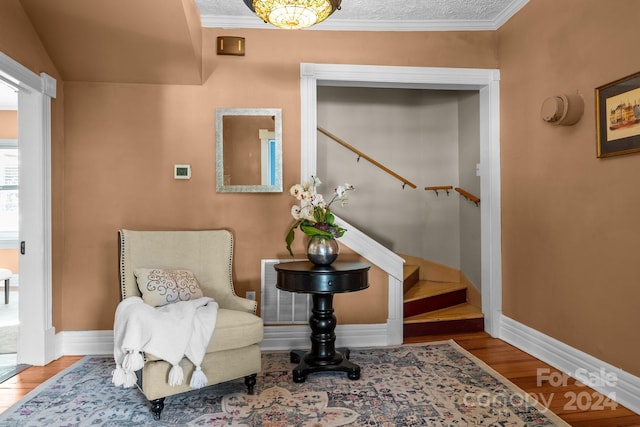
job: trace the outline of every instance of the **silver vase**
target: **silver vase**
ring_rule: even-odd
[[[307,246],[307,255],[309,260],[316,265],[324,266],[329,265],[336,260],[339,254],[339,246],[336,239],[317,235],[311,236],[311,237]]]

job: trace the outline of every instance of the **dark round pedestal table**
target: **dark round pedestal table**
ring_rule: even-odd
[[[347,372],[349,379],[356,380],[360,378],[360,367],[349,360],[349,349],[335,349],[335,334],[336,320],[333,307],[333,294],[357,291],[368,288],[368,271],[371,267],[367,264],[358,262],[335,262],[328,266],[318,266],[308,261],[279,263],[274,266],[277,272],[277,288],[286,291],[312,294],[313,303],[311,316],[309,322],[311,330],[311,350],[307,352],[300,350],[293,350],[290,354],[291,363],[298,363],[297,367],[293,369],[293,382],[304,382],[307,374],[322,371],[338,371]]]

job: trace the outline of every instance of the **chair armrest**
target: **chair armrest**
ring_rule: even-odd
[[[236,295],[232,295],[224,301],[224,308],[234,310],[247,312],[255,314],[257,310],[257,302],[252,300],[247,299]]]

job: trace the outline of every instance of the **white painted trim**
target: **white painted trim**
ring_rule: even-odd
[[[64,331],[56,334],[56,357],[75,355],[113,355],[114,346],[113,331]],[[369,324],[367,325],[337,325],[335,330],[337,347],[383,347],[389,345],[385,338],[388,326],[384,324]],[[293,348],[305,349],[310,347],[309,337],[311,328],[307,325],[284,325],[280,326],[264,326],[264,339],[260,344],[261,350],[289,350]]]
[[[478,90],[480,95],[480,141],[481,199],[482,273],[483,311],[485,318],[485,330],[494,337],[498,334],[502,303],[500,201],[500,156],[499,71],[494,69],[441,68],[301,63],[301,180],[308,180],[310,176],[316,174],[317,152],[317,86],[334,86],[468,90]],[[402,334],[400,320],[403,312],[401,283],[397,283],[398,274],[394,262],[388,262],[392,255],[382,255],[389,250],[378,250],[377,244],[367,236],[358,234],[351,226],[350,231],[341,238],[347,246],[377,265],[381,266],[390,275],[389,286],[389,319],[388,342],[395,342]]]
[[[50,157],[48,131],[49,98],[34,90],[27,93],[20,90],[18,96],[19,113],[18,117],[20,162],[20,223],[19,240],[26,242],[26,252],[19,257],[20,269],[23,285],[20,290],[19,310],[20,330],[18,341],[18,362],[40,366],[49,362],[46,345],[52,327],[51,306],[51,250],[50,173]],[[34,119],[35,114],[39,115],[40,120]]]
[[[335,331],[336,338],[335,347],[347,347],[351,348],[362,347],[383,347],[388,345],[386,338],[388,326],[384,324],[369,324],[365,325],[337,325]],[[305,349],[311,348],[309,339],[311,331],[308,325],[284,325],[282,326],[265,326],[264,331],[264,339],[260,344],[261,350],[278,350]]]
[[[0,76],[7,82],[16,88],[27,91],[35,90],[37,91],[41,91],[41,81],[40,77],[5,54],[0,51]]]
[[[404,325],[403,316],[403,312],[398,312],[397,307],[394,312],[389,312],[389,318],[387,322],[386,339],[386,345],[402,345],[404,336],[403,329]],[[389,287],[400,289],[400,299],[402,299],[402,282],[391,283],[391,277],[390,279]],[[389,305],[393,304],[398,297],[389,299]],[[402,307],[402,303],[398,306]],[[397,292],[393,293],[397,295]]]
[[[42,93],[51,98],[55,98],[57,89],[57,82],[54,78],[50,76],[45,73],[40,73],[41,85],[41,89]]]
[[[43,269],[45,273],[45,280],[42,287],[42,305],[45,333],[43,362],[46,364],[55,359],[55,329],[53,325],[53,304],[52,287],[53,277],[52,272],[53,268],[52,255],[52,205],[51,178],[52,174],[51,167],[51,98],[56,96],[56,80],[44,73],[40,73],[42,98],[41,115],[42,122],[41,131],[41,141],[43,150],[42,166],[43,170],[42,193],[43,213],[42,219],[43,225]]]
[[[321,23],[299,31],[320,31],[324,30],[333,31],[392,31],[396,32],[411,31],[489,31],[498,29],[504,22],[500,22],[505,18],[501,15],[495,20],[385,20],[352,20],[331,18]],[[246,17],[203,15],[200,22],[204,28],[243,29],[259,29],[280,30],[276,27],[265,23],[255,16]]]
[[[6,55],[0,52],[0,77],[18,90],[18,117],[19,149],[21,161],[20,174],[20,233],[19,240],[27,243],[26,255],[20,255],[20,273],[22,280],[19,310],[20,331],[18,339],[17,359],[19,363],[35,365],[44,365],[55,358],[55,330],[52,325],[52,300],[51,295],[52,283],[51,260],[51,125],[51,98],[56,96],[56,80],[44,73],[39,76]]]
[[[589,384],[593,389],[607,396],[635,412],[640,414],[640,378],[626,372],[540,332],[503,315],[501,319],[499,338],[509,343],[554,367],[564,373],[575,378],[578,372],[582,378],[599,378],[603,368],[606,373],[614,374],[616,378],[615,385],[611,386],[604,384]]]
[[[393,20],[377,19],[373,20],[351,19],[340,19],[338,11],[329,19],[319,24],[301,31],[329,30],[344,31],[484,31],[497,30],[526,4],[529,0],[519,0],[511,2],[509,7],[493,19],[479,20]],[[255,16],[219,16],[203,14],[201,18],[202,27],[209,28],[246,29],[250,28],[257,29],[268,29],[279,30],[272,25],[267,24]]]
[[[340,240],[344,244],[349,247],[356,246],[360,248],[365,248],[370,257],[369,260],[375,260],[376,265],[396,279],[403,281],[403,268],[404,260],[399,256],[365,234],[352,225],[340,218],[336,216],[335,220],[336,224],[348,230]]]
[[[495,21],[491,20],[393,20],[386,19],[366,20],[358,19],[354,20],[338,19],[329,19],[309,29],[316,30],[358,31],[391,31],[395,32],[414,31],[487,31],[497,29]]]
[[[528,0],[512,0],[506,9],[502,11],[502,13],[496,17],[493,21],[496,29],[500,28],[503,25],[517,13],[521,9],[530,1]]]
[[[480,136],[481,216],[481,251],[482,257],[481,278],[482,310],[485,315],[485,330],[491,335],[496,337],[499,332],[499,320],[502,313],[502,273],[501,234],[501,178],[500,174],[499,81],[499,71],[494,70],[488,78],[487,84],[480,91]]]
[[[350,248],[359,248],[359,253],[367,253],[366,258],[388,274],[388,308],[386,338],[386,345],[400,345],[403,341],[403,266],[405,261],[399,256],[371,238],[356,228],[340,218],[336,216],[336,223],[349,231],[339,240]]]
[[[301,165],[301,182],[306,182],[311,176],[316,174],[317,154],[317,90],[318,78],[315,71],[315,67],[303,63],[301,66]]]
[[[444,89],[449,90],[479,90],[488,85],[499,76],[499,71],[494,69],[456,68],[361,65],[343,64],[325,64],[301,63],[301,75],[305,78],[317,80],[315,86],[377,87],[382,88]]]
[[[57,357],[76,355],[114,355],[114,346],[113,331],[62,331],[56,335],[56,341]]]

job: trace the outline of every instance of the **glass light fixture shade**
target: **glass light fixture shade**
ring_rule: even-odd
[[[289,29],[296,29],[305,28],[321,22],[331,15],[334,11],[340,7],[341,0],[253,0],[252,8],[258,16],[266,22],[280,28]]]

